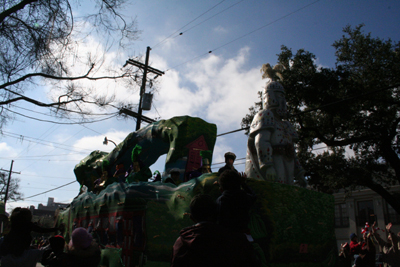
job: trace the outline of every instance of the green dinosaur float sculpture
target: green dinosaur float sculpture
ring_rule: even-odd
[[[74,172],[77,180],[81,185],[85,185],[90,191],[93,191],[93,182],[102,176],[102,161],[107,159],[110,163],[107,168],[107,172],[111,176],[116,170],[117,165],[123,164],[126,168],[132,164],[131,156],[133,148],[138,144],[142,147],[140,158],[144,165],[148,167],[155,163],[161,155],[167,154],[165,168],[166,173],[173,168],[178,168],[181,172],[181,180],[184,180],[185,174],[200,167],[201,163],[200,151],[208,150],[213,151],[216,139],[217,128],[215,124],[206,123],[203,119],[186,116],[174,117],[168,120],[161,120],[146,126],[135,132],[131,133],[109,153],[98,151],[94,151],[75,166]]]

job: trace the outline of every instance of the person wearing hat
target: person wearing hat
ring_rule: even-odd
[[[202,159],[200,168],[197,169],[189,172],[188,171],[185,182],[186,181],[196,178],[204,174],[211,173],[212,173],[211,167],[212,151],[208,150],[204,150],[206,151],[200,151],[200,155]]]
[[[235,154],[231,152],[228,152],[224,154],[225,160],[226,165],[218,170],[218,175],[220,175],[226,170],[233,170],[237,172],[237,171],[233,166],[233,164],[236,158],[236,156]]]
[[[99,245],[94,241],[92,235],[88,233],[86,229],[82,227],[79,227],[74,230],[71,235],[71,239],[68,246],[66,248],[68,266],[81,267],[96,267],[99,265],[101,258],[101,253]]]
[[[131,158],[132,160],[132,164],[126,173],[125,179],[126,178],[125,182],[129,184],[132,183],[142,182],[146,182],[152,177],[152,173],[149,167],[146,166],[140,158],[141,150],[142,152],[142,147],[139,145],[135,145],[135,146],[132,151]]]

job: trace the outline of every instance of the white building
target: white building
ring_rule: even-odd
[[[350,234],[355,232],[361,241],[362,237],[361,231],[367,221],[371,227],[375,220],[379,229],[385,229],[386,225],[391,222],[393,225],[392,230],[395,234],[400,231],[400,215],[396,213],[392,207],[379,195],[370,189],[360,189],[362,190],[352,191],[348,196],[343,192],[341,192],[334,194],[335,200],[335,230],[338,248],[340,249],[341,243],[350,242]],[[400,192],[400,185],[391,187],[390,192]]]

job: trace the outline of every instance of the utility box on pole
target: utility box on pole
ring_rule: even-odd
[[[152,102],[153,94],[149,93],[144,93],[143,95],[142,110],[146,110],[147,111],[151,110],[151,106]]]

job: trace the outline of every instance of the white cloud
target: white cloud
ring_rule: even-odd
[[[257,101],[257,92],[261,90],[263,83],[258,68],[254,68],[249,70],[245,70],[244,66],[250,53],[250,49],[247,46],[239,51],[236,57],[227,60],[215,55],[211,55],[197,63],[187,65],[183,72],[179,72],[176,70],[170,70],[163,78],[159,92],[155,99],[158,111],[164,118],[168,118],[179,115],[187,115],[198,116],[216,124],[224,129],[231,129],[239,127],[241,119],[248,112],[248,108]],[[189,89],[186,84],[191,85]]]
[[[220,34],[222,33],[226,34],[224,33],[228,33],[228,30],[225,28],[221,26],[218,26],[214,28],[213,31]]]
[[[316,64],[318,69],[325,68],[330,68],[329,66],[321,64],[321,62],[320,58],[316,58],[314,61],[314,64]]]
[[[4,156],[11,157],[15,157],[17,154],[15,150],[6,143],[5,142],[1,142],[0,145],[0,153]]]
[[[168,37],[164,35],[157,38],[156,37],[156,42],[155,46],[162,46],[162,49],[166,51],[168,51],[172,49],[172,48],[176,46],[176,41],[175,37],[178,36],[179,33],[177,33],[171,37]]]

